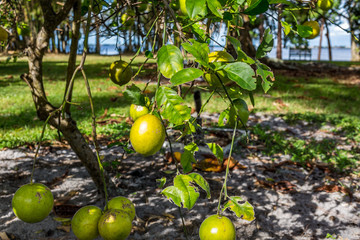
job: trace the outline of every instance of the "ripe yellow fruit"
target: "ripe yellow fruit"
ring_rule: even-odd
[[[0,27],[0,41],[7,41],[8,37],[8,33],[1,25]]]
[[[214,51],[216,52],[212,52],[208,55],[209,59],[209,63],[215,63],[219,65],[222,65],[222,63],[235,61],[233,57],[228,53],[224,51]],[[218,77],[217,77],[215,73],[210,74],[206,73],[205,75],[204,73],[204,78],[208,83],[211,87],[221,87],[221,84]],[[221,71],[217,71],[217,73],[224,84],[229,83],[227,82],[232,81],[226,77],[226,74],[224,70],[219,70]]]
[[[129,214],[130,219],[133,220],[135,217],[135,208],[133,203],[128,199],[124,197],[120,196],[113,198],[108,202],[107,207],[109,209],[116,209],[121,210]]]
[[[204,220],[201,225],[199,230],[199,234],[200,240],[235,240],[236,236],[236,233],[235,228],[233,224],[230,219],[224,216],[214,215],[212,215]]]
[[[323,11],[327,11],[333,7],[334,1],[332,0],[318,0],[317,3],[318,8],[322,9]]]
[[[130,117],[135,121],[140,117],[149,113],[149,111],[147,107],[139,105],[131,104],[129,112],[130,113]]]
[[[165,139],[165,131],[164,127],[159,119],[155,116],[150,114],[145,114],[147,115],[142,116],[135,121],[130,131],[130,140],[133,147],[135,151],[145,156],[149,156],[154,154],[160,150],[162,146]]]
[[[113,62],[110,66],[109,75],[109,76],[112,81],[116,84],[117,84],[121,86],[127,84],[131,79],[133,75],[132,69],[130,65],[126,62],[122,60],[121,60]]]
[[[107,211],[106,211],[101,217],[98,223],[98,229],[101,236],[103,238],[106,240],[125,240],[131,232],[132,226],[131,220],[129,216],[126,212],[119,210],[115,209],[111,209]]]
[[[99,207],[95,206],[85,206],[78,210],[73,217],[71,221],[71,227],[76,237],[80,240],[88,240],[95,239],[99,234],[98,228],[98,224],[99,220],[102,215],[102,211]]]
[[[37,183],[33,183],[31,184],[27,184],[20,187],[16,192],[12,200],[12,207],[15,214],[18,218],[25,222],[30,223],[34,223],[39,222],[46,218],[49,214],[53,208],[54,200],[53,196],[49,188],[43,184]]]
[[[319,35],[320,31],[320,27],[318,23],[319,22],[313,21],[308,21],[303,24],[304,26],[308,26],[312,28],[312,34],[308,37],[306,38],[309,39],[313,39]]]

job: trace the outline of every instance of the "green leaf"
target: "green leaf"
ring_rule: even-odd
[[[241,48],[241,44],[239,40],[231,36],[226,36],[237,52],[237,61],[241,61],[250,64],[250,65],[255,63],[255,61],[244,52],[243,52]]]
[[[206,34],[206,29],[205,25],[199,22],[195,22],[197,23],[191,24],[190,28],[192,33],[194,34],[197,39],[202,41],[203,42],[207,42],[208,38]]]
[[[218,124],[220,127],[225,126],[224,120],[227,119],[229,119],[229,110],[227,109],[221,112],[218,120]]]
[[[248,202],[246,201],[245,203],[241,204],[237,203],[240,201],[242,201],[242,198],[237,196],[233,196],[235,197],[230,197],[230,199],[224,206],[223,212],[224,211],[228,208],[235,213],[237,217],[241,218],[241,216],[244,220],[251,221],[255,219],[254,214],[254,209],[252,205]]]
[[[167,198],[172,200],[174,204],[180,207],[181,207],[181,202],[180,191],[177,187],[173,186],[170,186],[166,188],[162,191],[162,194],[166,196]]]
[[[213,14],[218,17],[222,19],[223,18],[222,13],[219,9],[222,9],[222,7],[219,1],[217,0],[207,0],[207,3],[208,7]]]
[[[260,76],[262,80],[262,86],[265,93],[270,89],[273,84],[273,83],[269,81],[274,81],[274,75],[270,68],[264,64],[260,63],[259,63],[255,65],[257,66],[256,72],[257,76]]]
[[[184,147],[184,152],[181,156],[181,158],[180,162],[183,168],[184,173],[187,173],[192,171],[193,169],[192,164],[196,162],[194,155],[195,152],[198,151],[198,146],[194,143],[190,143]]]
[[[150,59],[154,58],[153,53],[151,51],[147,50],[146,49],[145,56],[148,58],[152,58]]]
[[[138,105],[140,105],[145,106],[146,104],[144,96],[139,88],[134,84],[127,86],[127,87],[123,94],[124,94],[125,99],[127,99],[132,103]]]
[[[255,107],[255,102],[253,94],[253,92],[249,92],[250,101],[251,101],[253,107]]]
[[[197,173],[190,173],[189,175],[197,185],[203,189],[207,194],[207,198],[210,199],[211,197],[210,188],[209,184],[203,177],[203,176]]]
[[[301,37],[306,38],[312,35],[313,30],[310,26],[298,25],[297,24],[297,29],[298,33]]]
[[[210,52],[210,50],[208,44],[204,43],[200,43],[197,41],[193,39],[189,39],[189,41],[193,44],[187,43],[183,43],[182,46],[184,49],[195,57],[195,60],[203,66],[208,66],[208,64],[209,60],[208,55]]]
[[[242,62],[237,62],[233,63],[228,63],[224,69],[226,72],[228,77],[235,82],[241,87],[244,89],[251,91],[256,89],[256,82],[254,78],[253,79],[254,73],[254,72],[252,68],[247,64]]]
[[[163,188],[163,187],[166,183],[166,179],[167,178],[163,177],[160,179],[156,179],[156,183],[157,181],[159,185],[158,184],[158,188]]]
[[[207,143],[207,144],[212,152],[220,162],[222,162],[224,157],[223,150],[218,144],[214,143]]]
[[[207,13],[206,0],[186,0],[186,7],[188,15],[191,18],[189,19],[195,20],[200,17],[204,17]]]
[[[285,4],[291,6],[296,6],[293,2],[286,0],[269,0],[269,4]]]
[[[157,63],[161,73],[162,73],[164,77],[169,78],[170,78],[177,72],[183,69],[183,59],[180,49],[173,45],[164,45],[158,52],[157,59]]]
[[[184,101],[181,97],[177,95],[177,92],[167,87],[160,86],[162,87],[159,87],[156,93],[156,99],[157,103],[160,108],[161,115],[166,119],[167,119],[172,123],[176,125],[180,125],[184,124],[184,122],[190,119],[191,115],[191,109],[187,106],[186,106]]]
[[[260,59],[266,56],[266,54],[272,50],[274,43],[273,36],[270,32],[270,28],[267,28],[264,33],[263,39],[261,43],[256,52],[256,58],[259,59]]]
[[[281,20],[282,27],[283,25],[285,35],[288,35],[290,33],[291,29],[291,27],[289,23],[282,21]]]
[[[257,15],[266,12],[269,8],[269,4],[268,0],[253,0],[251,4],[243,13],[249,15]]]
[[[175,86],[185,83],[190,82],[203,75],[203,71],[199,69],[195,68],[187,68],[178,72],[171,78],[170,82]]]

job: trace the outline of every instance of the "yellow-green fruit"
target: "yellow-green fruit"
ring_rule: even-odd
[[[95,206],[85,206],[78,210],[73,217],[71,221],[71,227],[76,237],[80,240],[91,240],[96,238],[99,234],[98,228],[98,224],[99,220],[102,215],[102,211],[99,207]]]
[[[180,0],[179,5],[180,3],[180,9],[183,15],[188,16],[188,13],[186,7],[186,0]]]
[[[229,118],[228,125],[231,127],[235,127],[235,121],[238,120],[238,124],[237,127],[243,127],[247,122],[249,118],[250,113],[248,109],[248,107],[246,103],[243,99],[236,99],[232,102],[235,106],[235,108],[232,104],[229,111]],[[236,109],[237,111],[237,116],[236,113]],[[239,115],[239,119],[238,117]]]
[[[130,219],[133,220],[135,217],[135,208],[133,203],[128,199],[124,197],[120,196],[119,196],[112,199],[108,202],[107,207],[109,209],[116,209],[121,210],[129,214]]]
[[[319,22],[313,21],[308,21],[303,24],[304,26],[308,26],[312,28],[312,34],[308,37],[306,38],[309,39],[313,39],[318,36],[320,31],[320,27],[318,23]]]
[[[123,14],[120,19],[121,20],[121,24],[125,26],[129,27],[133,25],[135,20],[134,21],[135,12],[132,10],[130,9],[126,11],[127,12]]]
[[[333,7],[334,1],[332,0],[318,0],[317,3],[318,8],[322,9],[323,11],[327,11]]]
[[[112,81],[116,84],[120,85],[121,86],[127,84],[131,79],[133,75],[132,69],[127,62],[123,61],[124,60],[120,60],[112,63],[110,66],[109,76]]]
[[[16,192],[12,200],[12,207],[15,214],[18,218],[25,222],[29,223],[33,223],[40,222],[48,216],[51,211],[53,207],[54,199],[52,194],[49,188],[42,184],[38,183],[31,184],[27,184],[20,187]]]
[[[132,226],[131,220],[129,216],[126,212],[119,210],[115,209],[111,209],[107,211],[101,216],[101,217],[98,223],[98,229],[100,234],[103,239],[108,240],[125,240],[131,232]]]
[[[213,215],[204,220],[201,225],[199,230],[199,234],[200,240],[235,240],[236,236],[236,231],[234,226],[230,219],[229,219],[225,216]]]
[[[8,38],[8,33],[1,25],[0,27],[0,41],[6,41]]]
[[[233,62],[234,58],[228,53],[224,51],[217,51],[213,52],[208,55],[209,59],[209,63],[220,63]],[[204,73],[204,78],[208,83],[211,87],[221,87],[221,83],[220,83],[219,79],[215,73],[210,74],[206,73],[205,75]],[[217,71],[217,73],[224,84],[228,83],[231,80],[226,77],[226,74],[224,70],[219,70],[221,71]]]
[[[149,156],[154,154],[160,150],[162,146],[165,139],[165,130],[161,122],[156,116],[149,114],[142,116],[135,121],[130,131],[130,140],[133,147],[135,151],[145,156]]]
[[[135,121],[140,117],[149,113],[149,111],[147,107],[139,105],[131,104],[129,112],[130,112],[130,117],[131,117],[133,121]]]

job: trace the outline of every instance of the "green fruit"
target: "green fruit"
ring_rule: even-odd
[[[133,25],[135,20],[134,21],[135,12],[133,10],[129,9],[121,16],[120,21],[121,19],[121,24],[127,27],[129,27]]]
[[[1,25],[0,27],[0,41],[7,41],[8,37],[8,33]]]
[[[119,210],[115,209],[111,209],[107,211],[101,216],[101,217],[98,224],[98,229],[101,236],[103,238],[106,240],[123,240],[127,238],[130,233],[132,228],[132,224],[129,216],[126,212]]]
[[[98,228],[98,224],[99,220],[102,215],[102,211],[99,207],[95,206],[85,206],[78,210],[73,217],[71,223],[71,227],[76,237],[80,240],[91,240],[96,238],[99,234]]]
[[[305,38],[309,39],[313,39],[319,35],[320,31],[320,27],[318,23],[319,22],[313,21],[308,21],[303,24],[304,26],[308,26],[312,28],[312,34],[308,37]]]
[[[212,215],[204,220],[201,225],[200,228],[199,232],[200,240],[235,240],[236,236],[236,233],[235,228],[231,220],[224,216],[214,215]]]
[[[229,118],[228,125],[231,127],[235,127],[235,122],[238,118],[237,116],[241,117],[240,118],[238,121],[238,123],[237,127],[243,127],[247,122],[249,118],[250,113],[248,109],[248,107],[246,103],[243,99],[235,99],[233,102],[235,106],[231,105],[229,113]],[[237,110],[237,114],[236,116],[236,112]]]
[[[112,63],[110,66],[109,76],[112,81],[116,84],[120,85],[121,86],[127,84],[131,79],[133,75],[132,69],[127,62],[120,60]]]
[[[46,218],[49,214],[53,208],[54,200],[53,196],[49,188],[42,184],[38,183],[31,184],[27,184],[20,187],[16,192],[12,200],[12,207],[15,214],[18,218],[25,222],[30,223],[34,223],[39,222]]]
[[[180,0],[179,2],[181,13],[186,16],[188,16],[188,13],[186,7],[186,0]]]
[[[222,65],[226,62],[231,62],[235,61],[233,57],[228,53],[224,51],[216,51],[214,52],[213,52],[208,55],[209,59],[209,63],[213,63],[217,66],[215,67],[219,67]],[[215,73],[207,73],[205,74],[204,75],[204,79],[208,82],[209,86],[214,88],[221,87],[221,83],[220,83],[219,79]],[[228,79],[224,70],[219,70],[221,71],[217,71],[217,73],[224,84],[225,84],[231,81],[232,80]]]
[[[130,131],[130,140],[133,147],[135,151],[145,156],[149,156],[154,154],[160,150],[162,146],[165,139],[165,130],[163,126],[161,121],[155,116],[150,114],[145,114],[147,115],[142,116],[135,121]]]
[[[107,207],[109,209],[114,209],[121,210],[129,214],[130,219],[133,220],[135,217],[135,208],[133,203],[128,199],[124,197],[120,196],[119,196],[112,199],[108,202]]]
[[[323,11],[327,11],[333,7],[334,1],[332,0],[318,0],[317,3],[317,7],[323,10]]]
[[[149,111],[147,107],[139,105],[131,104],[129,112],[130,112],[130,116],[134,122],[135,121],[140,117],[149,113]]]

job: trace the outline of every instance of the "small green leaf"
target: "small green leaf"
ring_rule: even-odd
[[[183,59],[180,49],[173,45],[164,45],[158,52],[157,59],[157,63],[160,71],[163,75],[163,76],[167,78],[171,78],[175,73],[183,69]]]
[[[190,27],[191,31],[198,40],[202,42],[206,42],[208,39],[208,37],[206,33],[206,29],[205,25],[199,22],[195,22],[197,23],[193,23]]]
[[[209,184],[203,177],[203,176],[197,173],[190,173],[189,175],[197,185],[203,189],[207,194],[207,198],[210,199],[211,197],[210,188]]]
[[[124,92],[124,96],[126,100],[127,98],[130,102],[134,104],[139,105],[145,106],[145,100],[144,96],[139,88],[134,84],[127,86],[127,87],[125,91]]]
[[[264,33],[263,39],[261,43],[256,52],[256,58],[259,59],[260,59],[266,56],[266,54],[272,50],[274,44],[273,35],[269,32],[271,31],[270,28],[267,28]]]
[[[224,69],[226,72],[228,77],[235,82],[241,87],[244,89],[251,91],[256,89],[256,82],[254,78],[253,79],[254,74],[254,70],[247,64],[242,62],[237,62],[233,63],[228,63]]]
[[[255,63],[255,61],[244,52],[243,52],[241,48],[241,44],[239,40],[231,36],[226,36],[237,52],[237,60],[240,61],[250,64],[250,65]]]
[[[183,43],[182,46],[184,49],[195,57],[195,60],[203,66],[208,66],[208,64],[209,60],[208,55],[210,52],[210,50],[208,44],[204,43],[200,43],[197,41],[193,39],[189,39],[189,41],[193,44],[187,43]]]
[[[269,4],[268,0],[253,0],[251,4],[243,13],[249,15],[257,15],[266,12],[269,8]]]
[[[207,143],[207,144],[212,152],[220,162],[222,162],[224,157],[223,150],[218,144],[214,143]]]
[[[242,201],[242,198],[237,196],[233,196],[235,197],[230,197],[230,199],[224,206],[223,212],[224,211],[228,208],[235,213],[237,217],[241,218],[241,216],[244,220],[251,221],[255,219],[254,215],[255,215],[253,206],[247,201],[245,203],[241,204],[237,203],[240,201]]]
[[[220,114],[218,121],[218,126],[223,127],[221,126],[225,126],[225,119],[229,119],[229,110],[227,109],[223,111]]]
[[[154,58],[153,53],[151,51],[147,50],[145,53],[145,56],[148,58],[152,58],[150,59]]]
[[[158,184],[158,188],[163,188],[163,187],[166,183],[166,179],[167,178],[163,177],[160,179],[156,179],[156,181],[159,185]]]
[[[291,27],[289,23],[282,21],[281,22],[282,27],[283,25],[285,35],[288,35],[290,33],[291,29]]]
[[[257,63],[256,66],[257,67],[256,72],[257,76],[260,76],[262,80],[262,86],[265,93],[270,89],[273,84],[273,83],[269,81],[274,81],[274,75],[270,68],[264,64],[260,63]]]
[[[297,24],[297,29],[298,33],[301,37],[306,38],[312,35],[313,30],[310,26],[298,25]]]
[[[173,75],[173,76],[170,81],[173,85],[177,86],[185,83],[190,82],[203,75],[203,71],[199,69],[195,68],[186,68],[182,70]]]
[[[179,175],[174,178],[174,185],[178,190],[179,196],[183,205],[183,207],[188,209],[192,209],[199,196],[198,189],[191,184],[189,183],[193,180],[190,176],[186,175]]]
[[[170,186],[166,188],[162,191],[162,194],[166,196],[167,198],[172,200],[174,204],[180,207],[181,207],[181,202],[180,191],[177,187],[173,186]]]
[[[186,8],[188,15],[191,18],[189,19],[195,20],[199,18],[204,17],[207,13],[206,0],[186,0]]]
[[[217,0],[207,0],[207,3],[208,7],[213,14],[218,17],[222,19],[223,18],[222,13],[219,9],[222,9],[222,7],[219,1]]]
[[[191,172],[193,168],[192,165],[192,164],[196,162],[194,155],[195,152],[198,151],[198,146],[194,143],[190,143],[184,147],[184,152],[181,156],[181,160],[180,161],[183,168],[184,173],[186,173]]]

